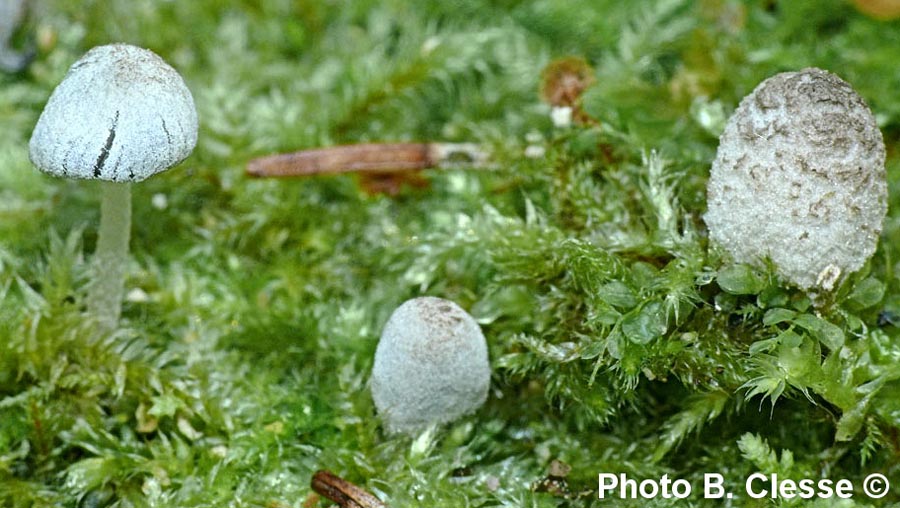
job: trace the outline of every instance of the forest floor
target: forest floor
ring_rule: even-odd
[[[328,469],[397,507],[716,506],[883,506],[900,501],[900,269],[900,21],[876,21],[843,1],[615,0],[291,1],[36,1],[13,43],[36,52],[27,70],[0,77],[0,506],[327,507],[309,488],[314,471]],[[706,238],[706,182],[723,125],[740,100],[771,74],[812,66],[830,70],[852,84],[873,110],[887,146],[889,210],[876,254],[861,272],[847,276],[824,306],[779,280],[772,267],[736,266]],[[114,332],[103,331],[86,311],[88,273],[98,231],[98,184],[50,178],[29,163],[28,140],[45,103],[72,63],[91,47],[116,41],[150,48],[181,73],[193,94],[201,123],[197,148],[181,165],[133,186],[134,216],[123,317]],[[493,375],[487,403],[474,414],[415,436],[388,436],[377,417],[368,384],[381,328],[399,303],[422,294],[452,299],[477,318],[487,339]],[[252,179],[244,173],[249,160],[269,154],[349,143],[382,141],[476,142],[491,154],[491,164],[424,171],[392,193],[371,192],[371,182],[353,173],[292,179]],[[848,479],[855,486],[852,500],[750,499],[743,483],[754,472],[794,479]],[[633,479],[686,479],[695,488],[689,499],[597,499],[598,473],[626,474]],[[702,499],[703,474],[719,473],[734,499]],[[896,484],[882,500],[864,495],[862,481],[875,472]],[[551,78],[571,72],[585,91],[568,89]]]

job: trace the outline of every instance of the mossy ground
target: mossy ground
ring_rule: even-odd
[[[840,506],[879,506],[899,500],[900,474],[900,207],[900,22],[872,21],[842,1],[621,0],[404,2],[399,0],[222,2],[82,1],[34,0],[31,19],[15,40],[38,45],[38,57],[25,73],[0,78],[0,506],[311,506],[309,480],[316,469],[329,469],[379,494],[393,506],[723,506],[722,500],[597,501],[595,490],[598,472],[691,479],[718,471],[738,493],[732,506],[800,505],[806,502],[750,500],[738,491],[750,472],[854,480],[858,496]],[[852,84],[871,105],[886,139],[891,196],[889,214],[876,257],[819,310],[767,271],[732,265],[707,244],[702,217],[707,176],[721,126],[740,98],[767,76],[808,66],[830,69]],[[133,251],[122,326],[111,336],[100,333],[85,311],[87,262],[96,240],[98,185],[45,178],[28,163],[27,143],[42,106],[71,63],[93,45],[124,41],[153,49],[183,74],[197,102],[202,127],[196,151],[183,165],[134,187]],[[380,329],[398,303],[423,293],[453,299],[479,319],[488,338],[494,372],[490,400],[476,415],[415,439],[384,435],[366,386]],[[318,146],[374,140],[475,141],[491,148],[493,168],[426,172],[428,189],[405,188],[398,196],[367,196],[354,176],[275,181],[249,180],[243,168],[253,156]],[[543,67],[567,55],[586,59],[597,81],[583,96],[583,113],[597,121],[556,129],[538,91]],[[556,459],[569,465],[568,496],[533,488]],[[859,480],[877,470],[899,485],[882,501],[862,497]],[[543,148],[544,156],[524,157],[528,146]]]

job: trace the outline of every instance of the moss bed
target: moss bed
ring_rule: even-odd
[[[765,506],[886,506],[900,501],[900,279],[900,156],[900,21],[876,21],[839,0],[656,0],[458,0],[454,2],[270,0],[254,1],[32,0],[30,16],[12,40],[17,47],[35,49],[35,59],[25,71],[0,78],[0,506],[330,507],[310,491],[314,471],[328,469],[398,507]],[[805,294],[779,281],[772,269],[736,265],[708,242],[703,217],[709,168],[725,121],[740,99],[769,75],[810,66],[831,70],[853,85],[876,115],[888,152],[889,211],[877,252],[866,268],[845,280],[825,307],[813,308]],[[45,102],[70,65],[90,47],[123,41],[154,50],[181,73],[195,97],[201,125],[197,149],[182,165],[134,187],[134,221],[123,320],[112,333],[101,332],[86,312],[87,272],[98,232],[98,184],[42,176],[28,161],[28,140]],[[375,348],[386,317],[404,300],[423,294],[455,300],[478,320],[487,338],[493,374],[487,404],[471,416],[413,437],[385,435],[367,389]],[[489,167],[426,170],[427,186],[404,186],[396,195],[370,194],[357,174],[274,181],[245,177],[247,161],[263,155],[345,143],[405,140],[479,142],[493,155]],[[849,479],[856,486],[852,500],[750,499],[742,488],[754,471],[788,478]],[[689,480],[696,492],[687,499],[597,499],[598,473]],[[540,92],[547,65],[580,67],[590,79],[571,125],[555,125]],[[871,499],[860,491],[864,477],[877,471],[896,484],[884,499]],[[703,473],[721,473],[734,499],[702,499]]]

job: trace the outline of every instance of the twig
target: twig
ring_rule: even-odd
[[[341,478],[326,470],[319,470],[313,476],[311,482],[311,487],[315,492],[336,503],[342,508],[386,508],[386,505],[373,495],[359,487]]]
[[[256,177],[292,177],[353,172],[385,174],[389,173],[406,172],[437,167],[445,167],[464,164],[483,165],[487,162],[488,156],[478,145],[467,143],[373,143],[335,146],[267,156],[251,160],[247,168],[247,174]]]

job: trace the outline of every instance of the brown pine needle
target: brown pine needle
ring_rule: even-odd
[[[335,146],[267,156],[251,160],[247,167],[247,174],[254,177],[293,177],[354,172],[363,173],[391,173],[415,171],[423,169],[468,163],[475,165],[483,165],[489,157],[476,145],[465,143],[430,143],[371,143]]]

